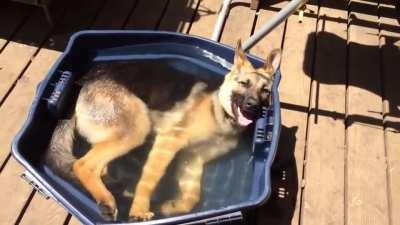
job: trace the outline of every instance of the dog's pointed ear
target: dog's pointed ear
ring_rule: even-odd
[[[275,49],[273,50],[272,50],[266,60],[266,62],[264,66],[264,69],[268,71],[270,73],[275,74],[280,65],[282,53],[283,52],[279,49]]]
[[[241,40],[240,38],[237,42],[236,48],[235,48],[234,65],[235,66],[239,68],[245,64],[246,63],[248,63],[247,57],[246,57],[245,53],[242,48]]]

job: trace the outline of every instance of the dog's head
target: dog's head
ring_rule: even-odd
[[[252,121],[258,117],[261,112],[261,107],[264,105],[269,105],[271,100],[271,91],[275,73],[279,66],[281,57],[281,51],[278,49],[271,51],[264,65],[259,68],[254,68],[242,49],[240,40],[239,40],[235,50],[234,63],[230,72],[225,77],[224,81],[219,90],[218,97],[220,102],[226,113],[236,121],[239,126],[248,126]]]

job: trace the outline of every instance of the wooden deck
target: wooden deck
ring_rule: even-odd
[[[279,148],[273,172],[273,193],[267,204],[256,210],[252,224],[289,225],[400,225],[400,37],[399,12],[395,6],[399,1],[382,0],[378,2],[371,0],[318,0],[310,3],[303,22],[299,23],[295,14],[254,47],[251,52],[262,57],[272,48],[283,48],[281,93],[283,126]],[[56,1],[52,8],[56,25],[52,29],[48,24],[41,10],[5,0],[0,0],[0,115],[2,126],[0,130],[0,201],[3,205],[0,209],[0,225],[16,224],[37,225],[72,225],[80,223],[53,201],[44,199],[20,178],[23,169],[10,155],[10,142],[24,121],[37,84],[45,75],[65,47],[69,37],[73,32],[83,29],[151,29],[177,31],[210,38],[220,4],[220,0],[100,0]],[[273,0],[252,12],[246,4],[238,4],[233,7],[226,22],[220,41],[232,45],[240,38],[245,40],[288,2]]]

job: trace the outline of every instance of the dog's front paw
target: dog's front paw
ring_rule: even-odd
[[[129,219],[131,220],[138,221],[146,221],[152,219],[154,215],[154,213],[149,210],[149,207],[141,207],[136,204],[132,205],[129,215]]]
[[[99,209],[101,214],[105,219],[115,221],[117,218],[118,213],[118,209],[116,208],[115,204],[111,204],[99,203],[98,206]]]
[[[154,214],[153,212],[148,211],[144,212],[146,211],[139,212],[137,211],[133,213],[128,214],[130,215],[129,216],[130,221],[145,221],[149,220],[153,218]]]

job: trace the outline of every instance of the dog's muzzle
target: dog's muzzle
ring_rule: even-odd
[[[241,109],[243,113],[246,117],[250,119],[254,119],[258,117],[260,115],[261,111],[261,105],[259,101],[253,97],[249,96],[250,97],[245,97],[241,105],[242,105]]]
[[[235,97],[233,103],[232,101],[232,106],[236,121],[237,121],[239,125],[243,126],[247,126],[248,125],[260,115],[261,111],[261,106],[260,102],[256,99],[252,97],[236,96]]]

